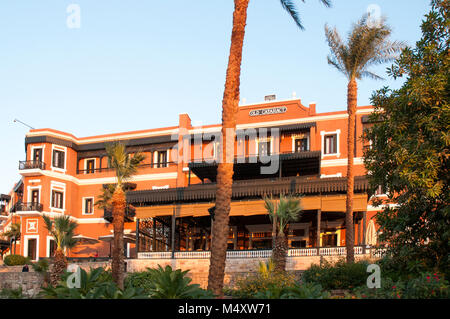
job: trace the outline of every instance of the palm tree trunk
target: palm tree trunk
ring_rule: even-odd
[[[113,224],[114,234],[112,256],[112,261],[111,265],[112,271],[112,276],[114,281],[119,288],[123,289],[124,275],[124,241],[123,237],[124,233],[124,221],[125,209],[126,203],[125,194],[120,186],[116,188],[116,189],[112,197],[112,202],[113,210],[112,214],[113,218]]]
[[[275,270],[279,272],[283,272],[286,270],[286,266],[287,246],[286,237],[284,233],[277,233],[275,247],[273,251],[273,258],[275,266]]]
[[[50,276],[50,280],[51,284],[53,287],[57,286],[57,285],[61,278],[61,276],[64,271],[67,267],[67,260],[62,249],[58,248],[55,252],[54,258],[54,262]]]
[[[354,170],[353,166],[354,158],[355,129],[357,98],[357,84],[355,79],[351,79],[348,85],[347,101],[348,107],[348,134],[347,143],[348,155],[347,178],[347,187],[346,210],[346,217],[345,221],[346,227],[346,247],[347,263],[354,263],[354,239],[353,216],[354,181]]]
[[[223,287],[228,231],[229,215],[232,191],[232,184],[234,157],[234,145],[236,122],[236,113],[238,109],[239,97],[240,77],[243,45],[247,15],[247,11],[249,0],[234,0],[235,6],[233,17],[233,27],[231,39],[231,43],[222,108],[222,161],[219,163],[217,173],[217,186],[215,219],[213,225],[213,233],[208,281],[208,289],[218,296],[223,296]]]

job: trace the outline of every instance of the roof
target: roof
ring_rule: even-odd
[[[256,198],[260,198],[265,195],[296,194],[306,194],[342,193],[347,191],[347,180],[345,177],[331,178],[319,178],[291,177],[289,178],[265,179],[254,180],[234,181],[232,188],[232,199]],[[175,188],[160,190],[147,190],[127,192],[127,202],[136,206],[148,206],[157,205],[165,203],[184,202],[192,202],[211,201],[215,200],[217,185],[215,182],[208,184],[198,184],[180,188]],[[364,192],[368,190],[368,179],[364,176],[357,176],[355,179],[354,188],[355,192]]]

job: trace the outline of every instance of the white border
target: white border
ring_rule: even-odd
[[[67,147],[60,146],[58,145],[52,144],[51,157],[51,161],[50,166],[51,164],[51,170],[63,173],[66,173],[67,169]],[[64,169],[63,169],[56,167],[53,166],[53,155],[55,150],[64,152]]]
[[[333,156],[340,157],[340,135],[341,131],[342,130],[338,129],[335,131],[322,131],[320,132],[322,144],[321,146],[322,158],[330,156]],[[332,135],[335,134],[337,135],[337,140],[336,153],[325,154],[324,150],[325,148],[325,135]]]
[[[51,181],[50,186],[50,198],[49,207],[51,212],[55,211],[64,214],[66,206],[66,184],[64,183],[59,182],[55,181]],[[52,206],[52,197],[53,191],[58,191],[63,193],[63,208],[57,208]]]
[[[97,166],[97,159],[95,158],[85,158],[84,161],[84,174],[93,174],[91,173],[87,173],[87,161],[90,160],[94,160],[94,172],[92,173],[95,173],[95,170]]]
[[[31,261],[38,261],[39,259],[39,235],[24,235],[24,256],[27,257],[28,255],[28,240],[31,239],[36,239],[36,259]]]
[[[94,196],[90,196],[86,197],[82,197],[82,215],[90,216],[94,215],[95,211],[94,207],[95,205],[95,200]],[[92,199],[92,213],[85,213],[85,209],[86,207],[85,203],[86,199]]]

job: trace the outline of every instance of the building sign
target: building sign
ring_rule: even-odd
[[[250,116],[256,116],[269,115],[285,113],[287,111],[287,107],[283,106],[282,107],[278,107],[263,109],[251,110],[249,113]]]
[[[37,233],[38,231],[38,220],[36,219],[29,219],[27,220],[26,229],[27,233]]]

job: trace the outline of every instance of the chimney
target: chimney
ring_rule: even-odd
[[[309,115],[315,115],[316,113],[316,102],[310,102],[309,105]]]
[[[276,95],[274,94],[270,95],[266,95],[264,98],[265,101],[272,101],[276,100]]]

